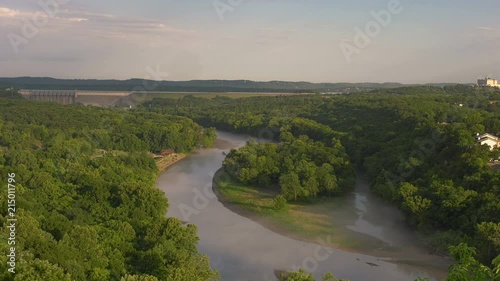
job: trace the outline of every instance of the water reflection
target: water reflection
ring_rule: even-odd
[[[434,261],[424,249],[408,240],[414,240],[412,232],[403,227],[401,214],[369,193],[368,183],[364,182],[357,186],[351,197],[343,199],[334,215],[336,219],[346,231],[358,235],[349,235],[350,239],[372,239],[381,242],[379,249],[364,249],[363,253],[353,253],[321,246],[316,243],[306,243],[272,232],[261,225],[226,208],[217,200],[211,188],[213,174],[219,169],[224,158],[223,152],[227,152],[231,146],[236,147],[243,146],[248,137],[219,132],[217,136],[224,141],[220,147],[198,151],[172,167],[160,176],[157,183],[157,187],[165,191],[170,203],[168,215],[198,225],[200,239],[198,249],[210,256],[212,266],[220,271],[223,281],[246,281],[250,280],[261,281],[275,281],[275,270],[291,271],[303,266],[318,278],[327,272],[332,272],[339,278],[345,278],[355,281],[373,280],[396,281],[412,281],[418,277],[430,277],[434,280],[440,280],[444,275],[445,271],[394,263],[390,260],[404,258],[409,260],[428,259]],[[329,237],[317,237],[325,242]],[[380,249],[391,246],[389,251]]]

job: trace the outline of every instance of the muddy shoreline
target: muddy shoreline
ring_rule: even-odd
[[[424,268],[431,268],[435,266],[436,270],[440,271],[442,266],[430,264],[420,265],[414,261],[402,259],[388,258],[386,253],[383,251],[372,250],[368,251],[347,247],[337,243],[328,242],[324,237],[320,243],[317,239],[313,239],[294,233],[279,226],[264,215],[261,215],[237,205],[233,203],[227,198],[222,195],[218,190],[217,178],[220,178],[222,173],[224,173],[223,168],[220,168],[215,174],[212,181],[212,189],[218,200],[225,208],[237,214],[253,221],[259,224],[265,228],[273,232],[295,240],[307,243],[311,243],[356,254],[370,255],[378,258],[376,260],[395,264],[413,266]],[[444,279],[447,275],[443,274],[442,278]],[[433,256],[433,254],[429,252],[429,256]],[[376,263],[372,266],[378,266]]]

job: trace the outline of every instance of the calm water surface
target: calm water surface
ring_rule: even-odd
[[[370,239],[377,242],[378,247],[351,252],[322,246],[317,243],[309,243],[295,240],[268,230],[259,224],[227,209],[219,202],[212,190],[212,181],[214,173],[220,168],[226,152],[232,147],[242,147],[250,137],[219,132],[216,148],[199,150],[171,167],[157,179],[157,187],[166,193],[170,205],[168,214],[185,222],[197,225],[200,239],[198,249],[210,257],[213,268],[219,270],[223,281],[275,281],[274,270],[295,270],[301,266],[314,274],[318,280],[325,272],[332,272],[339,278],[346,278],[352,281],[412,281],[418,277],[428,277],[432,280],[441,280],[445,277],[446,259],[429,254],[427,249],[418,243],[415,234],[404,225],[402,215],[395,209],[371,194],[368,185],[361,174],[354,191],[339,210],[332,214],[339,223],[339,231],[351,232],[353,239]],[[328,237],[317,237],[325,241]],[[396,260],[405,262],[396,264]]]

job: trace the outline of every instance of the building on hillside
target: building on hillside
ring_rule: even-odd
[[[478,79],[478,83],[477,81],[478,86],[483,87],[495,87],[500,88],[500,85],[497,80],[492,78],[487,77],[483,79]]]
[[[170,149],[165,149],[161,151],[160,154],[160,155],[165,156],[171,155],[177,153],[174,150]]]
[[[481,145],[487,145],[491,148],[489,149],[492,150],[495,148],[500,148],[500,138],[497,137],[493,135],[486,133],[480,135],[478,132],[477,137],[477,142]]]

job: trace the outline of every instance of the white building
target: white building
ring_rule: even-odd
[[[500,139],[497,137],[487,133],[484,134],[478,135],[477,136],[477,142],[481,145],[487,145],[491,148],[489,149],[492,150],[495,148],[500,148]]]
[[[500,88],[500,85],[497,80],[492,78],[487,77],[484,79],[478,79],[478,83],[477,81],[478,86],[483,87],[495,87]]]

